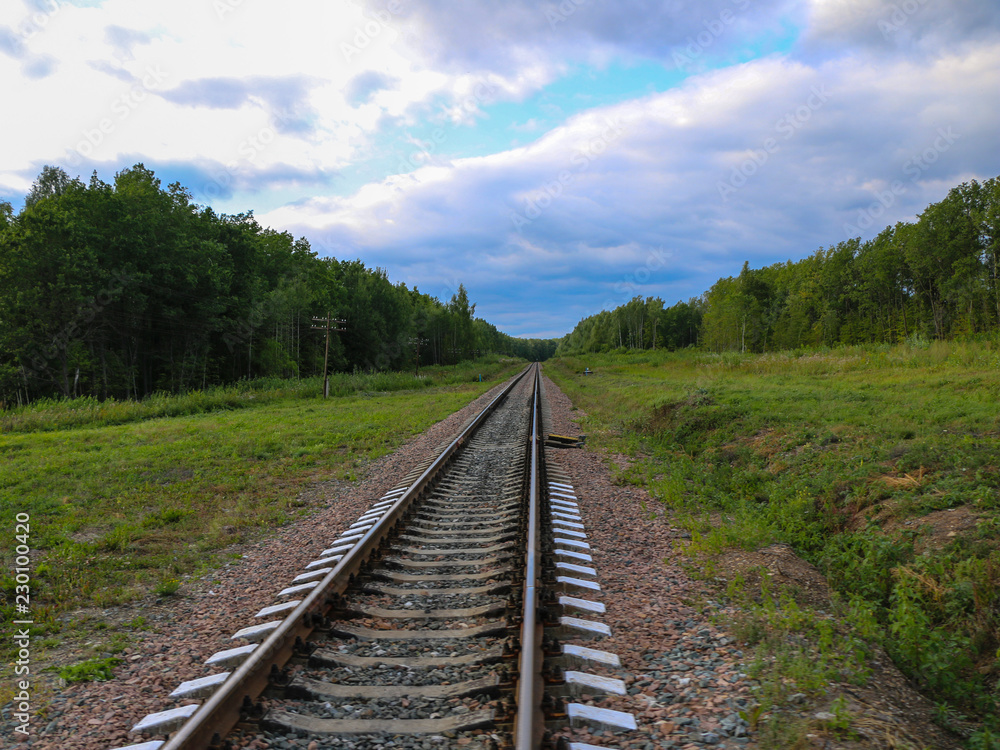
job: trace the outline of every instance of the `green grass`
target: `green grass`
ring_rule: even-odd
[[[760,686],[754,693],[755,704],[743,713],[743,718],[760,731],[759,740],[763,748],[810,747],[805,735],[816,729],[791,702],[795,693],[819,701],[827,694],[827,688],[831,683],[864,685],[872,672],[867,665],[874,625],[870,611],[856,607],[837,606],[835,614],[816,612],[801,606],[786,592],[776,596],[764,577],[760,592],[752,593],[745,588],[739,576],[727,586],[727,594],[738,606],[728,622],[724,623],[739,640],[754,650],[746,671]],[[822,723],[822,730],[836,734],[850,734],[850,715],[842,705],[843,697],[839,696],[831,703],[836,720]]]
[[[164,596],[176,593],[182,578],[214,563],[220,549],[280,526],[312,510],[299,494],[314,483],[329,480],[355,481],[366,462],[390,452],[523,367],[523,362],[496,359],[450,368],[422,368],[419,382],[410,374],[344,376],[355,385],[348,394],[323,400],[317,383],[279,382],[170,398],[160,396],[140,403],[52,402],[0,415],[5,432],[0,433],[0,523],[12,538],[17,513],[29,513],[32,557],[31,606],[35,636],[58,633],[67,610],[85,607],[107,607],[154,594]],[[5,575],[0,580],[3,643],[9,645],[17,582],[7,574],[14,566],[14,545],[4,544],[0,550]]]
[[[29,405],[0,411],[0,433],[18,433],[55,430],[77,427],[120,425],[160,417],[186,416],[217,411],[257,407],[264,403],[294,399],[313,399],[322,392],[322,377],[299,380],[267,379],[245,380],[233,385],[179,395],[158,393],[139,401],[100,400],[89,397],[73,399],[41,399]],[[390,392],[469,382],[481,374],[484,379],[493,379],[508,369],[511,361],[494,355],[452,366],[435,366],[421,368],[419,379],[408,372],[336,373],[330,375],[330,397],[338,397],[368,392]]]
[[[160,596],[171,596],[177,593],[181,584],[180,580],[176,578],[168,578],[163,579],[153,587],[153,592]]]
[[[70,665],[59,670],[59,676],[69,683],[98,680],[105,681],[113,678],[113,670],[122,660],[112,657],[101,659],[93,659]]]
[[[929,695],[974,716],[989,717],[996,709],[1000,671],[1000,412],[1000,341],[982,340],[975,342],[941,342],[757,355],[647,352],[564,358],[546,363],[546,371],[586,415],[583,424],[591,445],[625,453],[636,459],[618,479],[646,487],[694,536],[691,552],[709,555],[730,547],[754,549],[776,542],[786,543],[820,568],[843,600],[865,603],[878,625],[877,636],[900,667]],[[975,513],[977,529],[929,544],[926,514],[952,508]],[[587,365],[597,374],[579,375]]]

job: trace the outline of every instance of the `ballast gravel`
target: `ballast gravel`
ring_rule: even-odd
[[[304,670],[297,673],[305,678],[339,684],[424,686],[458,682],[483,678],[493,674],[504,675],[509,680],[512,667],[504,664],[485,665],[478,669],[464,668],[460,670],[450,670],[445,668],[425,669],[401,669],[388,666],[374,674],[367,670],[362,676],[347,668],[340,669]]]
[[[500,603],[504,605],[505,599],[490,595],[456,594],[443,594],[430,596],[412,595],[404,598],[401,605],[399,598],[393,598],[381,596],[353,596],[350,603],[354,606],[368,606],[399,609],[401,607],[416,610],[426,610],[464,608]]]
[[[593,563],[602,592],[588,597],[605,603],[607,613],[596,618],[611,627],[611,637],[580,644],[618,654],[622,668],[588,670],[624,680],[628,695],[605,698],[585,696],[577,702],[633,713],[639,730],[617,734],[579,730],[563,732],[571,740],[609,747],[673,750],[700,748],[752,748],[757,746],[741,713],[753,704],[750,680],[745,676],[743,655],[734,638],[712,624],[713,605],[703,609],[686,603],[701,600],[706,592],[680,567],[674,543],[683,533],[650,513],[659,505],[640,487],[614,485],[605,456],[589,450],[548,448],[547,463],[562,470],[570,479],[588,537]],[[551,381],[544,379],[548,406],[546,430],[563,435],[580,434],[576,418],[583,416]]]
[[[373,657],[389,656],[395,658],[419,656],[448,657],[487,653],[492,649],[503,645],[503,639],[495,638],[471,639],[436,639],[432,641],[420,640],[414,643],[403,641],[351,641],[340,644],[333,649],[337,652],[356,656]]]
[[[590,450],[548,450],[549,458],[571,478],[589,538],[602,592],[596,597],[608,607],[600,619],[612,628],[611,638],[583,644],[619,654],[622,668],[604,672],[627,682],[628,696],[611,698],[581,697],[577,701],[634,713],[639,730],[616,735],[576,730],[566,734],[575,740],[611,747],[682,749],[756,747],[739,712],[752,703],[751,682],[743,675],[743,656],[732,637],[711,624],[710,612],[683,603],[701,597],[700,589],[677,564],[671,541],[681,535],[661,519],[651,520],[642,503],[656,507],[641,489],[614,485],[603,456]],[[235,548],[244,558],[197,580],[186,582],[179,597],[149,601],[105,615],[123,622],[142,614],[153,629],[134,637],[111,681],[69,685],[51,696],[32,719],[33,735],[16,747],[40,750],[102,750],[139,741],[128,729],[147,714],[179,705],[167,695],[178,683],[210,674],[202,662],[215,651],[233,647],[229,635],[254,622],[256,610],[275,602],[274,595],[418,462],[486,404],[496,388],[393,453],[370,464],[363,480],[352,487],[332,483],[315,491],[328,493],[326,508],[262,540]],[[270,732],[245,736],[247,748],[322,750],[326,748],[400,748],[430,750],[460,746],[476,750],[491,747],[494,737],[489,731],[466,736],[313,738]],[[547,379],[551,431],[567,435],[578,431],[570,401]],[[466,652],[459,644],[434,643],[433,649],[443,654]],[[475,697],[456,700],[450,710],[471,710],[478,703]],[[371,653],[373,644],[357,644],[356,654]],[[5,743],[13,737],[4,716]],[[287,580],[275,575],[274,570],[288,570]],[[399,655],[416,655],[404,647]],[[484,674],[499,667],[484,665]]]
[[[477,709],[491,701],[487,695],[447,699],[405,698],[385,698],[366,700],[353,699],[348,703],[341,702],[337,703],[318,701],[313,702],[272,700],[268,706],[273,710],[280,710],[322,719],[414,719],[437,718],[451,714],[461,715]]]

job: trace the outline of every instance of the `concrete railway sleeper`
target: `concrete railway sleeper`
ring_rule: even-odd
[[[589,644],[611,632],[598,618],[605,612],[571,478],[545,466],[542,381],[536,364],[517,377],[454,439],[404,477],[277,594],[277,601],[256,613],[254,623],[232,635],[236,646],[216,653],[205,662],[215,673],[183,684],[170,695],[183,705],[146,717],[131,730],[148,738],[127,750],[188,750],[194,748],[435,748],[444,747],[541,749],[554,747],[553,734],[568,726],[588,725],[625,733],[636,728],[633,716],[572,701],[578,695],[624,694],[624,683],[599,673],[618,666],[618,658]],[[559,741],[568,750],[588,750],[591,746]]]

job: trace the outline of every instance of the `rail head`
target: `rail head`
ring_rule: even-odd
[[[543,653],[542,625],[538,616],[538,589],[542,550],[540,521],[542,450],[541,385],[540,366],[535,363],[530,446],[530,470],[528,494],[528,532],[526,541],[522,623],[519,663],[519,678],[517,688],[517,711],[514,724],[514,750],[538,750],[541,746],[545,729],[542,702],[544,687],[542,675]]]
[[[159,750],[207,750],[238,723],[245,698],[256,699],[267,685],[272,666],[282,667],[294,653],[295,643],[298,639],[305,641],[329,606],[328,600],[345,589],[351,579],[405,514],[414,501],[428,488],[457,451],[461,448],[520,382],[536,365],[530,365],[520,373],[478,414],[399,498],[384,515],[335,566],[310,593],[198,709]]]

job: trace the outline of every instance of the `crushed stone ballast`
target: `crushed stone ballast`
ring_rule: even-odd
[[[258,608],[225,646],[204,660],[206,675],[182,682],[169,693],[174,705],[148,715],[130,729],[138,742],[114,750],[177,750],[181,748],[306,747],[371,747],[424,748],[428,739],[477,748],[553,748],[562,729],[576,727],[626,735],[637,729],[633,715],[592,705],[591,697],[625,695],[625,682],[609,674],[621,666],[617,656],[597,647],[611,632],[602,621],[601,589],[576,491],[566,472],[545,465],[541,381],[535,365],[517,377],[454,439],[442,445],[390,488],[299,571],[277,571],[275,600]],[[586,750],[595,746],[559,740],[568,750]]]

